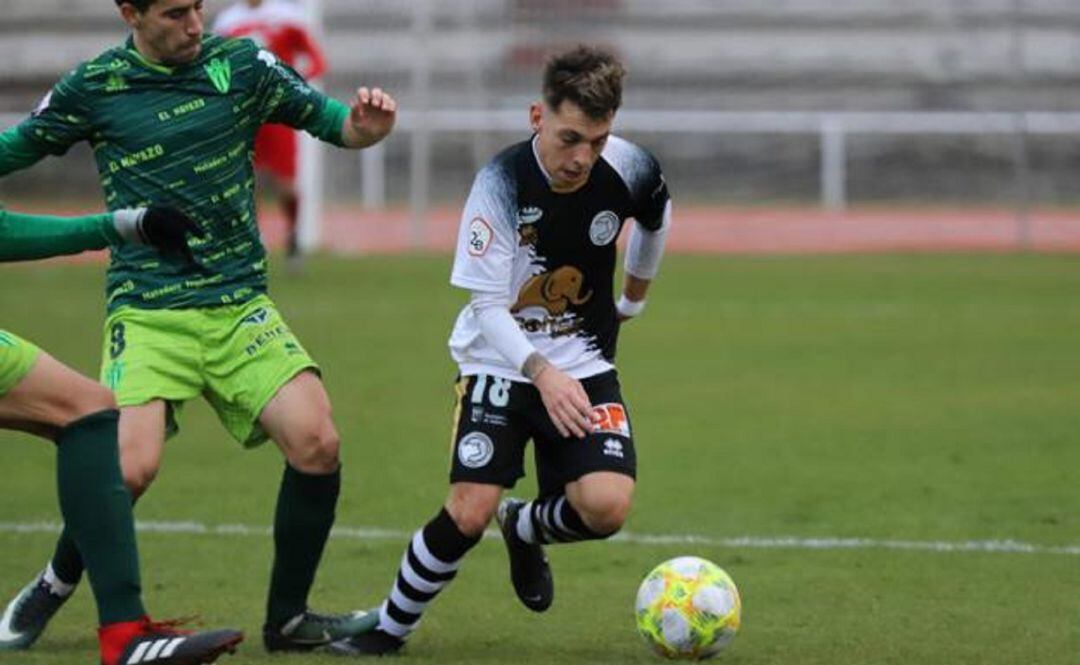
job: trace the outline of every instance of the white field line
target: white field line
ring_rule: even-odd
[[[1080,545],[1050,546],[1007,540],[965,541],[923,541],[828,537],[822,538],[742,536],[736,537],[708,537],[699,535],[622,533],[612,538],[610,542],[632,545],[694,545],[698,546],[761,549],[817,550],[821,551],[874,549],[920,551],[936,553],[955,553],[966,552],[1080,556]],[[210,525],[195,521],[172,522],[139,521],[136,528],[140,533],[205,535],[242,537],[269,536],[271,527],[240,524]],[[381,541],[404,541],[412,536],[412,532],[390,529],[355,527],[334,527],[332,538]],[[0,534],[60,533],[61,523],[43,521],[23,523],[0,522]],[[490,538],[499,537],[498,531],[490,530],[484,535]]]

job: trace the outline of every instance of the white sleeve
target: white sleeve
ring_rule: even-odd
[[[663,253],[667,235],[671,225],[672,206],[670,199],[664,208],[661,226],[654,231],[647,230],[639,223],[635,223],[632,229],[625,258],[624,266],[625,272],[635,277],[650,280],[657,274]]]
[[[520,370],[529,356],[536,351],[509,311],[509,303],[506,295],[483,292],[473,292],[470,304],[484,339],[516,368]]]
[[[507,174],[499,168],[487,167],[477,175],[461,218],[451,281],[452,285],[474,291],[501,294],[508,299],[512,277],[512,263],[516,247],[514,187]]]

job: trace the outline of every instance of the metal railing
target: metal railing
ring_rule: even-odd
[[[1013,161],[1019,183],[1027,180],[1026,137],[1032,135],[1080,135],[1080,113],[1050,112],[997,113],[991,112],[699,112],[625,110],[620,112],[616,122],[615,131],[679,134],[787,134],[818,135],[820,143],[820,166],[819,185],[821,205],[828,210],[841,211],[847,207],[847,138],[852,135],[1000,135],[1014,137]],[[418,239],[422,234],[433,171],[431,145],[436,134],[448,132],[519,132],[527,130],[525,110],[447,110],[413,111],[403,110],[395,131],[409,134],[410,144],[410,205]],[[359,192],[366,208],[378,209],[386,205],[386,169],[384,148],[378,146],[360,153],[361,162]],[[24,115],[0,114],[0,125],[7,127],[21,120]],[[317,226],[309,226],[308,242],[317,244]],[[317,179],[310,179],[305,188],[318,188]]]

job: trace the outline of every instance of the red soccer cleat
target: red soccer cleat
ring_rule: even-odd
[[[181,621],[153,622],[147,616],[135,621],[115,623],[99,628],[99,637],[102,665],[196,665],[212,663],[224,652],[233,653],[244,637],[242,632],[229,629],[197,632],[177,629]]]

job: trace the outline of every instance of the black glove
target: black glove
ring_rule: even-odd
[[[119,234],[126,240],[135,244],[151,246],[166,256],[178,256],[189,263],[197,263],[188,243],[188,236],[201,237],[203,232],[194,221],[179,209],[169,206],[151,206],[146,208],[118,210],[114,212],[114,223]]]

